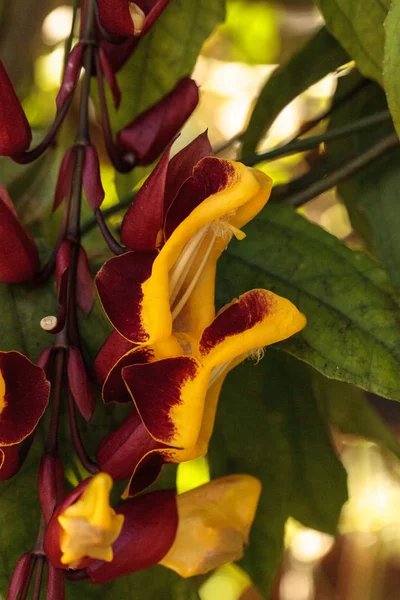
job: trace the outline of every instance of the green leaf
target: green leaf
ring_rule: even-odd
[[[209,455],[213,477],[234,472],[252,474],[261,480],[263,489],[255,521],[243,562],[243,566],[255,583],[267,594],[280,560],[283,547],[284,524],[289,516],[293,515],[307,525],[332,533],[336,530],[340,510],[347,498],[345,472],[334,452],[327,432],[326,425],[319,414],[312,390],[311,369],[288,355],[269,349],[260,363],[255,366],[248,361],[237,368],[229,375],[222,392],[215,429]]]
[[[287,504],[291,464],[290,447],[280,394],[280,380],[274,376],[268,381],[264,374],[266,359],[255,368],[249,362],[238,367],[228,376],[224,385],[218,411],[216,424],[209,453],[212,478],[232,473],[247,473],[259,478],[264,484],[263,490],[242,567],[265,594],[271,585],[282,554],[284,527],[288,514]]]
[[[121,128],[135,117],[170,91],[180,78],[191,73],[202,45],[217,24],[224,20],[225,12],[225,0],[204,0],[197,2],[190,0],[180,0],[171,2],[148,34],[141,41],[131,58],[121,71],[119,77],[119,81],[122,93],[122,100],[119,110],[113,116],[113,124],[115,128]]]
[[[348,55],[326,29],[322,28],[287,64],[278,68],[267,81],[261,92],[254,109],[247,130],[243,136],[243,154],[245,155],[255,150],[258,143],[283,108],[297,96],[303,92],[310,86],[343,64],[349,61]]]
[[[368,402],[364,393],[356,387],[346,383],[326,378],[316,371],[313,371],[313,389],[319,404],[320,410],[326,421],[344,433],[359,436],[374,441],[392,452],[396,457],[400,459],[400,444],[376,412]]]
[[[301,333],[280,344],[281,348],[310,364],[328,377],[346,381],[385,397],[400,400],[400,382],[398,377],[400,360],[400,307],[385,272],[368,256],[351,250],[335,238],[288,208],[270,206],[246,228],[247,238],[245,242],[232,244],[221,260],[219,294],[224,303],[248,289],[256,287],[267,288],[292,300],[307,317],[308,325]]]
[[[53,343],[53,336],[41,329],[40,321],[44,316],[55,314],[56,307],[55,290],[54,286],[51,282],[39,287],[31,287],[23,285],[11,285],[0,284],[0,325],[1,351],[17,350],[27,356],[35,362],[42,350]]]
[[[400,19],[400,0],[393,0],[387,17],[384,24],[386,37],[385,38],[383,72],[384,85],[389,105],[398,134],[400,135],[400,84],[398,75],[400,66],[400,41],[399,37]]]
[[[383,26],[390,4],[390,0],[315,0],[323,15],[327,27],[338,40],[348,53],[356,62],[358,68],[363,75],[382,84],[382,70],[384,39],[384,31]]]
[[[400,156],[400,148],[393,148],[367,166],[362,171],[338,185],[338,193],[345,203],[354,228],[374,253],[387,271],[396,289],[400,292],[400,238],[398,234],[400,225],[400,208],[398,200],[398,191],[400,183],[400,173],[398,167]],[[371,82],[369,86],[361,91],[356,97],[338,110],[331,121],[330,128],[338,127],[379,111],[388,110],[384,93],[379,87]],[[369,147],[393,132],[393,125],[389,120],[386,124],[382,124],[377,127],[369,128],[328,144],[328,151],[342,157],[342,160],[356,156],[366,151]]]

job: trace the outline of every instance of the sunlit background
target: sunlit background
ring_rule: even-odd
[[[343,509],[340,526],[340,535],[336,538],[303,527],[292,519],[286,524],[286,549],[273,591],[273,600],[394,600],[400,598],[400,476],[398,467],[388,454],[370,442],[332,432],[337,448],[348,472],[350,500]],[[228,4],[227,22],[218,28],[204,46],[195,68],[193,76],[201,88],[201,101],[191,120],[185,127],[176,149],[188,143],[194,136],[208,128],[212,143],[222,156],[235,158],[239,144],[234,140],[245,127],[251,107],[265,82],[277,65],[287,60],[321,25],[321,18],[312,3],[305,1],[276,2],[231,0]],[[65,41],[71,31],[72,7],[55,2],[56,7],[44,18],[32,79],[27,82],[21,77],[18,83],[25,92],[24,107],[33,126],[40,128],[50,122],[54,113],[54,99],[63,67]],[[283,110],[258,149],[265,150],[294,137],[301,124],[310,120],[327,109],[336,87],[339,74],[331,74],[312,87]],[[219,569],[206,581],[199,586],[201,600],[255,600],[259,597],[247,575],[238,566],[228,565]],[[301,208],[304,215],[356,248],[361,243],[352,231],[345,207],[336,199],[334,191],[329,191]],[[308,158],[304,153],[261,165],[273,178],[276,183],[281,183],[307,170]],[[189,463],[179,465],[177,485],[180,492],[210,480],[206,458]],[[102,169],[108,204],[113,204],[117,199],[112,170],[105,162]]]

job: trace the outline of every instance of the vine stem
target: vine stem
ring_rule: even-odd
[[[111,251],[116,255],[120,255],[126,252],[126,248],[118,243],[110,231],[106,223],[102,212],[100,209],[96,209],[95,214],[95,218],[103,237]]]
[[[267,161],[274,160],[280,157],[298,153],[311,149],[327,141],[338,139],[350,134],[391,120],[391,116],[389,110],[379,112],[375,113],[359,120],[325,132],[319,135],[309,137],[305,139],[295,140],[282,145],[260,154],[255,153],[243,158],[242,162],[248,166],[252,166],[263,161]]]
[[[68,408],[70,428],[71,436],[74,447],[78,457],[82,465],[89,473],[94,474],[98,473],[100,469],[96,463],[90,459],[83,445],[80,435],[78,427],[76,411],[75,401],[71,393],[68,396]]]
[[[352,160],[327,174],[325,178],[319,180],[314,182],[305,189],[281,199],[281,203],[297,207],[301,206],[313,198],[335,186],[345,179],[358,172],[371,162],[383,154],[389,149],[399,144],[399,139],[396,133],[393,133],[388,136]],[[293,182],[301,185],[302,176]]]

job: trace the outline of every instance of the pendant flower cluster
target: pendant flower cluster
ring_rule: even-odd
[[[305,327],[305,318],[291,302],[266,290],[258,289],[246,293],[215,314],[215,281],[217,261],[232,237],[245,238],[241,228],[263,208],[270,194],[271,182],[268,176],[237,163],[213,157],[206,134],[202,134],[169,161],[169,147],[138,195],[122,222],[121,239],[131,251],[109,260],[98,273],[96,282],[101,302],[115,329],[100,351],[95,363],[99,377],[103,380],[103,402],[132,403],[132,410],[120,427],[102,440],[97,453],[98,465],[115,479],[131,478],[124,496],[139,492],[155,480],[165,462],[182,462],[206,455],[213,428],[219,395],[227,373],[247,357],[259,353],[264,346],[283,340]]]
[[[214,157],[206,132],[171,158],[175,137],[198,103],[198,87],[190,77],[183,77],[171,91],[115,134],[111,129],[105,83],[117,108],[121,98],[116,73],[168,7],[168,0],[87,0],[80,4],[80,39],[69,53],[56,103],[56,117],[42,143],[30,150],[31,129],[5,70],[0,62],[0,153],[23,165],[37,159],[50,148],[69,110],[82,75],[79,127],[74,145],[65,151],[54,193],[53,211],[62,210],[60,231],[47,263],[41,269],[38,248],[20,221],[5,187],[0,184],[0,283],[40,285],[55,273],[55,316],[43,316],[41,327],[53,336],[54,343],[43,350],[36,366],[19,352],[0,352],[0,480],[15,475],[28,453],[36,428],[50,400],[50,412],[38,476],[38,493],[41,515],[36,544],[17,561],[7,599],[25,598],[35,575],[35,597],[39,597],[44,567],[47,600],[64,599],[64,576],[100,584],[159,563],[185,577],[207,572],[244,554],[261,490],[260,481],[248,475],[231,475],[178,495],[174,489],[141,493],[155,481],[165,463],[181,463],[207,454],[222,386],[229,371],[248,357],[261,358],[263,348],[292,336],[303,328],[307,320],[290,301],[262,288],[245,292],[216,313],[215,286],[218,259],[234,237],[245,244],[242,228],[262,210],[269,198],[272,183],[269,177],[240,163]],[[94,369],[105,403],[127,404],[131,410],[119,426],[99,441],[94,461],[89,457],[79,430],[79,414],[89,423],[96,407],[92,373],[88,373],[78,322],[78,309],[86,316],[96,300],[90,266],[81,238],[80,218],[83,192],[108,247],[115,254],[99,271],[95,280],[100,302],[114,329],[96,357]],[[92,76],[97,78],[99,115],[107,153],[116,170],[127,173],[137,165],[149,165],[162,155],[125,215],[118,241],[109,230],[101,209],[105,197],[98,153],[90,138],[89,107]],[[59,455],[62,412],[67,413],[74,453],[89,476],[72,490],[68,489],[62,460]],[[126,481],[121,501],[112,507],[109,496],[115,480]]]

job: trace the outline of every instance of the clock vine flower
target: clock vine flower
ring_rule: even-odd
[[[240,239],[246,237],[240,228],[256,215],[268,200],[271,184],[267,176],[237,163],[212,157],[207,135],[203,134],[169,161],[169,148],[139,193],[122,222],[121,238],[131,251],[107,261],[98,274],[96,280],[101,302],[116,330],[102,348],[96,360],[97,374],[104,379],[103,402],[133,402],[133,410],[117,430],[108,434],[100,443],[96,456],[100,467],[117,479],[132,478],[124,495],[129,496],[147,487],[157,477],[164,462],[183,462],[206,454],[213,428],[219,395],[226,375],[234,366],[265,346],[281,341],[300,331],[306,324],[305,318],[291,302],[266,290],[258,289],[248,292],[225,307],[215,316],[215,281],[217,261],[233,235]]]
[[[83,569],[90,581],[95,584],[105,583],[118,577],[144,569],[159,563],[185,577],[204,573],[223,564],[227,561],[241,558],[254,517],[261,489],[260,482],[252,476],[238,475],[218,479],[179,495],[172,490],[164,490],[147,493],[120,503],[115,509],[110,506],[111,477],[105,473],[100,473],[78,485],[58,506],[50,520],[44,540],[44,549],[53,566],[58,569]]]

